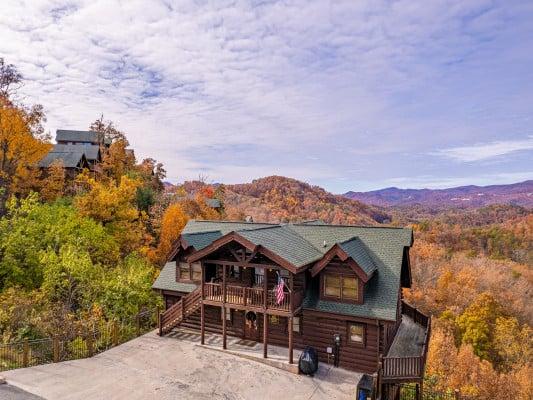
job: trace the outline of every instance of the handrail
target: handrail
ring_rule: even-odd
[[[264,305],[264,299],[263,297],[264,289],[257,287],[250,287],[235,285],[226,285],[226,297],[225,302],[229,304],[258,307],[262,308]],[[290,293],[286,291],[282,302],[278,304],[276,297],[277,292],[274,288],[267,291],[267,308],[291,312],[299,308],[303,300],[303,291],[295,291],[293,294],[293,310],[290,309]],[[204,299],[220,303],[224,302],[222,288],[222,284],[216,283],[204,283]]]

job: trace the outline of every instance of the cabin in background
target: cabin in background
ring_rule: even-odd
[[[153,286],[164,297],[166,309],[160,316],[160,334],[166,334],[179,325],[200,330],[203,345],[206,331],[221,333],[225,350],[227,335],[263,342],[264,357],[268,357],[268,344],[287,346],[289,351],[289,362],[293,363],[293,349],[311,346],[317,350],[321,362],[331,362],[336,366],[364,373],[377,373],[383,391],[393,391],[399,383],[410,382],[422,385],[430,328],[429,318],[402,301],[402,287],[411,287],[409,249],[414,241],[411,229],[384,227],[366,227],[327,225],[319,221],[296,224],[271,224],[217,221],[189,221],[175,245],[168,261]]]

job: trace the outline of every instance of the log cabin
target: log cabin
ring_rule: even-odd
[[[430,318],[403,301],[402,289],[411,285],[409,250],[413,243],[412,229],[376,226],[369,227],[328,225],[318,221],[290,224],[278,224],[190,220],[173,247],[170,257],[153,286],[163,297],[166,310],[159,315],[159,333],[163,336],[178,326],[199,330],[202,344],[207,331],[222,334],[222,346],[225,350],[228,335],[263,343],[263,356],[268,357],[268,344],[288,347],[288,363],[294,363],[293,349],[311,346],[317,350],[320,362],[328,362],[345,369],[377,375],[384,390],[405,382],[422,383],[430,331]]]

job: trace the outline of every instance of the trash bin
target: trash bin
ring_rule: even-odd
[[[357,400],[370,400],[372,395],[373,385],[373,377],[367,374],[364,374],[361,379],[357,387]]]
[[[315,374],[318,369],[318,354],[316,350],[312,347],[306,347],[300,356],[299,361],[299,371],[303,374],[311,376]]]

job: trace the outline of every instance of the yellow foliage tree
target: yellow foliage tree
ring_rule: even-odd
[[[94,219],[102,223],[105,227],[117,240],[124,255],[136,250],[146,251],[146,245],[150,242],[151,238],[146,232],[143,222],[147,217],[136,209],[136,192],[140,185],[140,181],[123,176],[118,185],[112,180],[108,182],[97,181],[87,173],[78,175],[77,184],[85,188],[84,192],[75,198],[75,204],[80,214]]]
[[[5,212],[4,206],[7,199],[10,195],[15,194],[23,195],[27,193],[37,181],[37,163],[46,155],[51,145],[36,137],[32,131],[30,116],[26,111],[7,102],[0,102],[0,216]]]
[[[171,250],[173,244],[177,239],[189,219],[180,203],[174,203],[167,208],[164,213],[162,218],[159,244],[156,250],[150,254],[152,260],[161,266],[166,260]]]
[[[55,160],[46,171],[41,184],[42,188],[40,192],[40,195],[43,200],[51,202],[64,195],[65,189],[65,171],[63,162],[60,160]]]
[[[120,183],[123,176],[134,169],[135,165],[135,159],[134,154],[126,149],[128,142],[124,139],[119,139],[111,144],[111,146],[105,151],[101,165],[102,171],[105,176]]]

